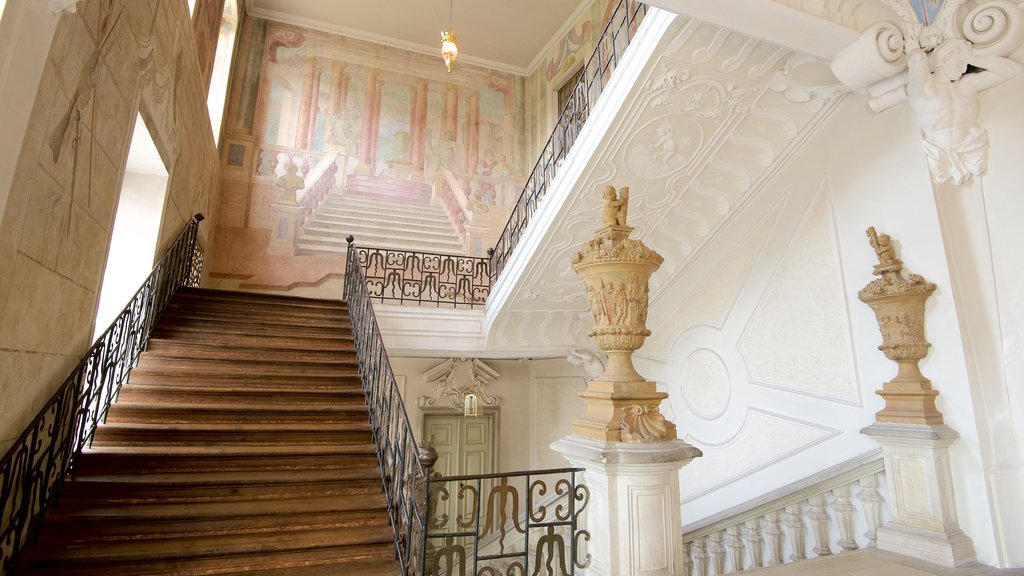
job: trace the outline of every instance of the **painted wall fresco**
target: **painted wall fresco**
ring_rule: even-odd
[[[530,156],[536,159],[547,140],[557,118],[557,90],[587,62],[618,0],[593,0],[589,6],[577,15],[572,24],[557,41],[550,45],[547,52],[528,78],[529,96]]]
[[[228,109],[223,158],[223,193],[216,252],[211,261],[211,278],[223,288],[305,291],[335,297],[347,234],[353,234],[361,244],[482,256],[500,233],[523,184],[528,163],[525,122],[525,77],[458,63],[450,75],[438,58],[284,24],[245,18]]]

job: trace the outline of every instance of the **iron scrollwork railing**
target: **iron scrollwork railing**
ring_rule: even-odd
[[[489,250],[490,258],[490,272],[492,281],[498,278],[526,229],[561,165],[579,134],[593,107],[621,58],[647,11],[646,5],[635,0],[619,0],[586,65],[569,99],[561,112],[553,132],[547,141],[510,215],[508,222],[493,248]]]
[[[350,236],[347,255],[345,281],[345,296],[348,306],[361,378],[390,521],[394,531],[396,555],[406,576],[423,574],[422,558],[425,539],[426,511],[425,480],[433,461],[428,453],[420,454],[381,336],[372,305],[373,296],[370,291],[360,263],[361,257]]]
[[[561,469],[472,476],[433,477],[428,480],[428,522],[423,562],[429,576],[534,576],[538,575],[569,576],[590,565],[590,556],[583,551],[583,543],[590,540],[590,532],[580,529],[579,519],[589,500],[589,490],[579,482],[582,468]]]
[[[365,279],[369,298],[374,301],[437,307],[468,308],[484,307],[490,288],[489,259],[485,258],[418,252],[386,248],[356,247],[356,255]]]
[[[33,538],[44,512],[54,504],[66,477],[73,474],[78,458],[91,441],[97,425],[105,420],[108,410],[148,342],[157,319],[180,286],[198,286],[203,257],[197,242],[198,224],[204,217],[198,213],[187,225],[125,308],[93,345],[0,461],[0,550],[2,554],[0,573],[9,573],[23,547]]]

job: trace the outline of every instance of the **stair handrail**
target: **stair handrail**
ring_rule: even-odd
[[[647,12],[647,5],[635,0],[619,0],[594,48],[568,100],[560,112],[557,122],[514,206],[504,229],[493,247],[489,249],[491,281],[495,283],[527,227],[531,218],[579,134],[595,103]]]
[[[353,236],[346,237],[348,244],[343,298],[347,302],[364,394],[390,522],[393,529],[396,554],[405,575],[421,574],[426,531],[426,481],[437,456],[431,447],[418,445],[385,349]]]
[[[105,420],[108,410],[145,348],[160,315],[180,286],[198,286],[204,257],[197,241],[198,226],[205,216],[197,213],[188,223],[123,310],[89,349],[61,385],[5,454],[0,464],[0,550],[2,556],[0,575],[9,573],[25,545],[36,537],[41,517],[55,502],[65,479],[73,474],[82,451],[90,444],[97,425]]]

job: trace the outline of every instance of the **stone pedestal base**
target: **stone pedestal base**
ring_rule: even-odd
[[[271,206],[271,218],[273,226],[271,240],[267,250],[267,254],[288,255],[294,255],[298,230],[298,215],[301,209],[297,206],[274,202]]]
[[[642,441],[657,440],[676,440],[676,429],[674,424],[663,419],[658,410],[658,405],[669,395],[657,391],[657,386],[655,382],[640,380],[625,382],[598,379],[589,381],[587,390],[578,394],[584,401],[586,412],[572,424],[572,435],[604,442],[630,441],[630,430],[623,434],[624,415],[628,415],[632,407],[639,407],[652,422],[659,427],[659,433],[656,438],[643,438]]]
[[[890,484],[892,519],[877,531],[877,548],[948,566],[961,566],[975,562],[976,557],[972,541],[959,527],[953,490],[948,446],[960,436],[952,429],[944,425],[875,424],[861,431],[882,445],[887,480]]]
[[[684,573],[680,511],[679,470],[694,458],[702,455],[698,449],[678,440],[647,443],[603,442],[575,436],[569,436],[552,444],[551,448],[567,459],[572,466],[585,468],[584,481],[590,492],[590,503],[586,511],[585,526],[591,536],[588,547],[592,563],[585,573],[589,576],[669,576]]]

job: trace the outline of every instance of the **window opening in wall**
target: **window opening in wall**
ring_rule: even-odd
[[[94,340],[107,328],[133,296],[151,271],[154,264],[168,185],[168,173],[143,118],[138,115],[131,141],[112,231],[96,317]]]
[[[575,73],[564,82],[557,92],[557,107],[556,114],[560,114],[571,97],[574,89],[577,83],[582,76],[584,69],[582,65]]]
[[[190,18],[194,15],[195,7],[196,0],[187,0],[188,10]]]
[[[238,20],[237,0],[226,0],[221,22],[207,102],[215,143],[219,144],[222,123],[227,95],[229,75],[234,47]]]

